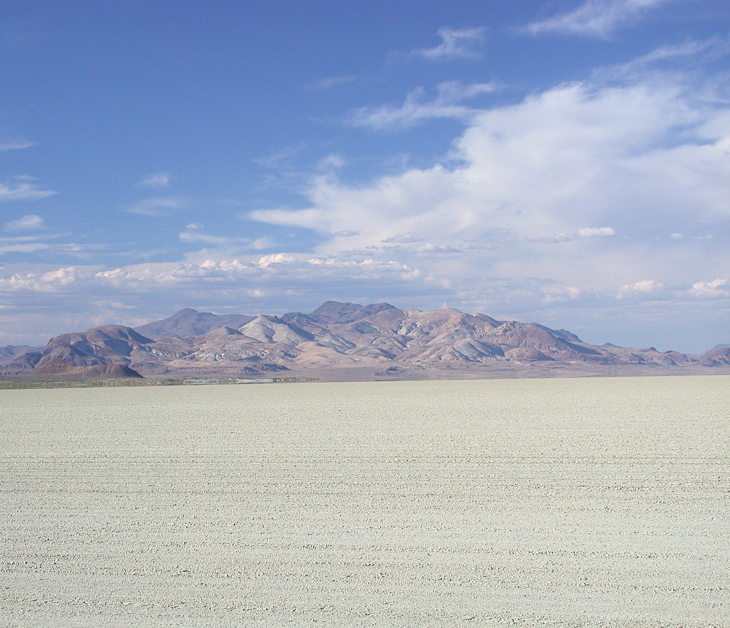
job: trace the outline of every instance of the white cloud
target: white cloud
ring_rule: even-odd
[[[373,108],[365,107],[354,110],[349,117],[349,123],[355,126],[371,128],[377,130],[407,128],[432,119],[444,118],[468,121],[480,110],[462,105],[462,102],[483,94],[493,93],[499,88],[493,83],[485,83],[465,85],[457,81],[451,81],[438,84],[436,97],[430,101],[425,100],[426,91],[422,88],[415,89],[408,94],[403,104],[399,107],[388,105]]]
[[[183,207],[182,201],[176,198],[162,197],[139,200],[127,209],[131,213],[147,216],[166,216],[172,211],[177,210]]]
[[[43,273],[26,272],[22,273],[16,273],[9,277],[4,278],[0,277],[0,292],[53,292],[82,280],[89,280],[92,275],[86,270],[73,267],[63,267]]]
[[[317,169],[322,172],[331,172],[345,166],[347,162],[346,162],[345,158],[337,154],[329,154],[317,162]]]
[[[575,286],[564,286],[566,287],[548,288],[544,289],[545,295],[541,301],[546,304],[561,303],[578,300],[583,294],[583,290]]]
[[[28,242],[24,243],[20,242],[16,243],[8,243],[0,242],[0,255],[11,253],[32,253],[43,250],[46,250],[50,247],[46,244],[38,242]]]
[[[573,11],[530,24],[524,30],[533,34],[552,32],[590,36],[606,37],[622,26],[633,23],[642,17],[648,11],[668,2],[677,0],[588,0]]]
[[[44,229],[45,227],[44,219],[40,216],[34,214],[30,214],[6,223],[4,228],[8,231],[22,231]]]
[[[475,58],[481,56],[481,50],[486,30],[484,27],[456,29],[444,27],[437,30],[442,42],[434,48],[416,50],[411,53],[411,57],[417,57],[432,61]]]
[[[481,108],[464,106],[461,101],[488,89],[445,82],[434,99],[414,98],[412,108],[369,109],[382,118],[370,128],[394,128],[447,114],[446,107],[467,126],[441,160],[426,168],[403,164],[398,174],[350,183],[337,172],[337,158],[328,160],[308,183],[302,208],[259,209],[248,217],[267,223],[316,230],[322,243],[304,255],[267,240],[210,236],[192,222],[181,238],[203,250],[190,251],[180,263],[135,265],[116,268],[80,268],[57,275],[49,267],[29,274],[0,266],[0,288],[4,303],[27,317],[37,291],[49,305],[57,295],[72,294],[79,309],[103,300],[158,307],[161,317],[184,306],[212,308],[236,304],[245,312],[255,295],[267,294],[267,311],[314,308],[322,299],[392,301],[401,306],[436,307],[445,300],[464,311],[482,311],[499,318],[521,318],[571,328],[571,321],[591,320],[606,330],[603,341],[632,343],[626,335],[657,331],[663,322],[690,327],[681,314],[690,302],[694,312],[721,310],[730,291],[726,279],[698,283],[697,277],[726,277],[730,262],[727,238],[730,233],[730,109],[727,101],[713,96],[713,88],[724,86],[722,76],[704,82],[666,74],[628,73],[604,82],[595,74],[591,83],[563,84],[511,104]],[[137,210],[162,213],[183,205],[178,199],[147,199]],[[0,242],[8,246],[35,246],[33,241]]]
[[[600,237],[613,237],[616,233],[614,229],[610,227],[599,227],[597,228],[583,228],[578,230],[578,235],[585,238]]]
[[[242,237],[226,236],[218,236],[201,233],[196,227],[186,231],[179,232],[179,238],[181,242],[192,244],[198,244],[213,247],[219,249],[224,253],[227,251],[247,251],[251,250],[258,251],[271,248],[276,245],[273,239],[266,236],[254,239]]]
[[[715,298],[730,297],[730,291],[721,287],[728,284],[728,280],[724,279],[715,279],[714,281],[708,282],[698,282],[694,283],[690,292],[692,296],[703,298]]]
[[[398,234],[382,240],[383,243],[394,243],[403,244],[408,243],[423,242],[424,238],[420,237],[415,234],[411,232],[406,233]]]
[[[730,144],[730,113],[724,105],[702,101],[700,92],[656,75],[649,81],[623,85],[567,84],[529,96],[519,103],[476,111],[442,162],[428,168],[410,168],[400,174],[377,178],[367,185],[349,185],[332,174],[314,177],[307,192],[310,202],[302,209],[257,210],[250,217],[271,224],[309,228],[331,237],[317,248],[318,256],[357,261],[394,259],[430,275],[437,284],[464,295],[493,294],[495,307],[503,307],[508,298],[524,307],[572,307],[599,299],[609,308],[618,293],[640,295],[647,275],[659,284],[691,285],[698,273],[729,267],[730,252],[723,250],[721,239],[670,239],[666,234],[697,230],[697,225],[730,224],[730,162],[726,159]],[[489,310],[486,297],[463,297],[465,302],[475,299]],[[509,291],[494,288],[502,282],[510,286]],[[410,244],[416,238],[424,241],[416,247]],[[354,233],[346,239],[333,234]]]
[[[21,176],[23,177],[16,177],[12,180],[4,183],[0,183],[0,202],[13,201],[33,201],[42,199],[56,194],[56,192],[42,189],[37,185],[31,177]]]
[[[688,79],[692,74],[692,70],[706,65],[724,57],[730,55],[730,36],[721,37],[716,36],[703,40],[687,40],[679,44],[668,45],[660,47],[644,55],[616,65],[595,69],[594,74],[596,79],[608,82],[624,82],[629,81],[652,80],[652,74],[661,71],[672,72],[676,74],[679,69],[683,70]]]
[[[34,142],[18,141],[0,141],[0,151],[14,150],[27,149],[37,144]]]
[[[664,284],[660,282],[652,280],[644,280],[623,286],[617,291],[617,298],[627,298],[639,295],[646,295],[659,292],[663,289]]]
[[[307,148],[307,143],[299,143],[284,147],[278,151],[262,157],[252,159],[253,162],[267,169],[284,170],[291,168],[294,158]]]
[[[168,187],[171,181],[172,177],[171,173],[167,172],[162,172],[150,175],[141,180],[137,185],[139,186],[151,188],[161,188]]]

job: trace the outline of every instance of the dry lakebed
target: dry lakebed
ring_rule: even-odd
[[[683,627],[730,626],[730,376],[282,384],[0,391],[0,550],[0,626],[542,626],[630,626]]]

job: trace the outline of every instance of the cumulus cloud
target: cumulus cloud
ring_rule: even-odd
[[[711,298],[730,297],[730,291],[722,287],[728,285],[728,280],[724,279],[715,279],[714,281],[708,282],[698,282],[694,283],[690,292],[692,296],[703,298]]]
[[[9,222],[5,223],[5,231],[22,231],[44,229],[45,225],[44,219],[40,216],[34,214],[30,214]]]
[[[545,295],[542,299],[543,304],[547,304],[561,303],[578,300],[582,296],[584,291],[580,288],[576,286],[565,286],[563,287],[546,287],[544,291]]]
[[[26,272],[22,273],[16,273],[9,277],[0,277],[0,292],[14,292],[19,291],[28,292],[53,292],[84,279],[89,280],[92,276],[89,271],[72,267],[59,268],[43,273]]]
[[[436,47],[429,49],[419,49],[412,52],[411,57],[421,58],[431,61],[438,61],[475,58],[481,56],[481,51],[485,35],[486,29],[482,27],[478,28],[471,28],[455,29],[444,27],[437,30],[442,42]]]
[[[617,298],[627,298],[639,295],[646,295],[659,292],[663,289],[664,285],[663,283],[653,280],[644,280],[622,286],[617,292]]]
[[[306,201],[298,208],[258,209],[246,217],[268,224],[316,230],[318,244],[302,255],[270,241],[208,235],[192,222],[180,238],[195,248],[179,263],[93,268],[78,267],[57,276],[48,268],[28,274],[0,266],[0,290],[7,305],[30,303],[35,290],[51,303],[53,295],[73,290],[79,308],[107,299],[149,306],[151,293],[162,316],[183,306],[214,308],[236,303],[245,312],[248,297],[267,294],[267,310],[316,307],[321,299],[391,301],[403,306],[434,307],[445,300],[462,310],[485,312],[499,318],[526,318],[571,329],[571,312],[583,312],[576,320],[599,320],[618,334],[603,340],[620,341],[629,328],[638,329],[636,301],[650,301],[657,317],[681,311],[689,300],[697,310],[723,305],[715,299],[728,296],[727,280],[697,281],[697,277],[724,277],[730,264],[727,236],[730,231],[730,108],[713,90],[724,86],[722,76],[703,83],[670,74],[633,74],[603,82],[598,74],[590,82],[562,84],[508,104],[467,108],[462,102],[489,89],[456,83],[442,84],[435,98],[414,97],[410,112],[404,107],[380,110],[364,126],[372,129],[397,128],[440,117],[450,105],[465,126],[444,156],[425,167],[404,166],[398,173],[353,183],[343,179],[334,158],[322,164],[303,191]],[[179,199],[148,199],[136,209],[157,215],[180,207]],[[364,119],[378,109],[361,110]],[[9,247],[32,242],[7,242]]]
[[[484,83],[465,85],[457,81],[439,83],[436,97],[429,101],[425,99],[426,90],[422,88],[414,89],[407,95],[403,104],[399,107],[388,105],[377,107],[366,107],[357,109],[350,114],[349,123],[355,126],[380,130],[408,128],[432,119],[454,119],[467,121],[477,113],[477,109],[460,104],[479,95],[492,93],[499,88],[493,83]]]
[[[725,220],[730,214],[726,199],[730,190],[730,165],[723,155],[728,138],[722,124],[726,112],[694,103],[674,85],[660,84],[600,88],[579,84],[564,85],[527,98],[520,103],[477,112],[466,131],[456,140],[448,161],[426,169],[410,169],[399,175],[381,177],[368,186],[350,186],[331,176],[314,178],[309,193],[312,206],[299,210],[275,209],[253,211],[252,218],[281,225],[293,225],[326,232],[359,231],[372,244],[412,231],[436,237],[478,237],[495,228],[538,238],[553,233],[576,233],[583,238],[610,237],[625,226],[635,233],[637,223],[661,220],[663,215],[682,215],[691,205],[694,219]],[[600,220],[614,222],[612,226],[585,227]],[[677,142],[676,129],[684,129],[683,141]]]
[[[168,187],[171,181],[172,175],[168,172],[159,172],[161,173],[152,174],[139,181],[137,185],[139,186],[151,188],[161,188]]]
[[[0,293],[7,299],[18,298],[24,295],[41,294],[51,302],[54,295],[60,296],[73,290],[81,307],[104,301],[140,303],[152,292],[160,303],[171,301],[196,304],[204,293],[206,301],[229,307],[231,295],[254,289],[265,290],[272,296],[308,292],[320,299],[324,289],[331,290],[333,285],[340,286],[336,292],[345,295],[377,284],[384,294],[406,294],[423,291],[423,284],[433,281],[428,273],[395,260],[348,260],[339,258],[276,253],[247,259],[205,260],[200,263],[150,263],[107,269],[73,266],[35,272],[20,272],[0,277]]]
[[[21,176],[0,184],[0,202],[15,201],[33,201],[42,199],[56,194],[56,191],[45,190],[35,183],[33,177]]]
[[[649,80],[623,84],[571,83],[527,96],[520,102],[475,111],[443,160],[428,168],[408,168],[399,174],[375,178],[368,185],[346,183],[333,174],[314,177],[306,191],[310,202],[300,209],[255,210],[249,217],[267,223],[313,229],[327,238],[317,249],[319,256],[358,261],[395,259],[429,274],[435,284],[461,296],[466,309],[514,307],[598,307],[628,307],[632,297],[658,296],[667,299],[678,293],[660,288],[660,284],[691,285],[698,273],[730,265],[730,254],[722,248],[721,238],[669,238],[670,233],[712,231],[711,225],[730,225],[729,112],[724,104],[702,100],[702,92],[660,75]],[[346,239],[333,234],[352,233]]]
[[[579,229],[577,233],[581,237],[587,238],[596,237],[611,237],[616,234],[615,230],[611,227],[599,227],[597,228],[583,228]]]
[[[534,34],[550,32],[588,36],[607,37],[620,27],[634,22],[641,18],[647,12],[662,5],[675,0],[588,0],[573,11],[555,16],[542,21],[535,22],[525,27],[525,31]]]

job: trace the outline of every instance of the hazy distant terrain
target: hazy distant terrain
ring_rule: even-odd
[[[730,609],[730,467],[730,377],[712,377],[348,383],[198,387],[3,391],[0,409],[1,626],[475,626],[727,626]]]
[[[259,377],[285,376],[333,380],[434,379],[473,377],[537,377],[550,376],[674,374],[730,372],[730,348],[717,348],[698,356],[672,351],[660,352],[653,348],[633,349],[607,344],[595,347],[569,331],[551,329],[540,324],[497,320],[484,314],[467,314],[451,308],[425,312],[412,308],[400,309],[386,303],[363,305],[328,301],[311,313],[292,312],[282,316],[216,315],[187,308],[167,318],[134,329],[114,324],[54,337],[44,348],[17,353],[0,366],[0,377],[64,378],[145,376],[162,378]]]

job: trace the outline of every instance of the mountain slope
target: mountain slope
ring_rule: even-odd
[[[370,379],[385,376],[413,377],[522,375],[643,373],[696,368],[724,369],[730,367],[730,349],[715,349],[700,357],[648,349],[629,349],[612,345],[592,346],[567,330],[554,330],[539,324],[497,320],[483,314],[467,314],[451,308],[425,312],[412,308],[400,309],[385,303],[366,305],[328,301],[309,314],[293,312],[280,317],[262,314],[257,316],[232,315],[222,316],[185,309],[166,319],[134,329],[121,326],[106,326],[56,337],[40,350],[27,352],[0,365],[0,376],[37,376],[68,372],[80,368],[122,366],[145,376],[174,377],[212,377],[267,376],[280,372],[299,377]],[[139,332],[145,330],[162,337],[154,339]]]
[[[185,308],[167,318],[140,326],[136,328],[139,333],[149,338],[154,339],[169,337],[185,337],[204,334],[214,329],[225,326],[236,328],[252,320],[254,317],[240,314],[218,315],[208,312],[199,312],[191,308]]]

